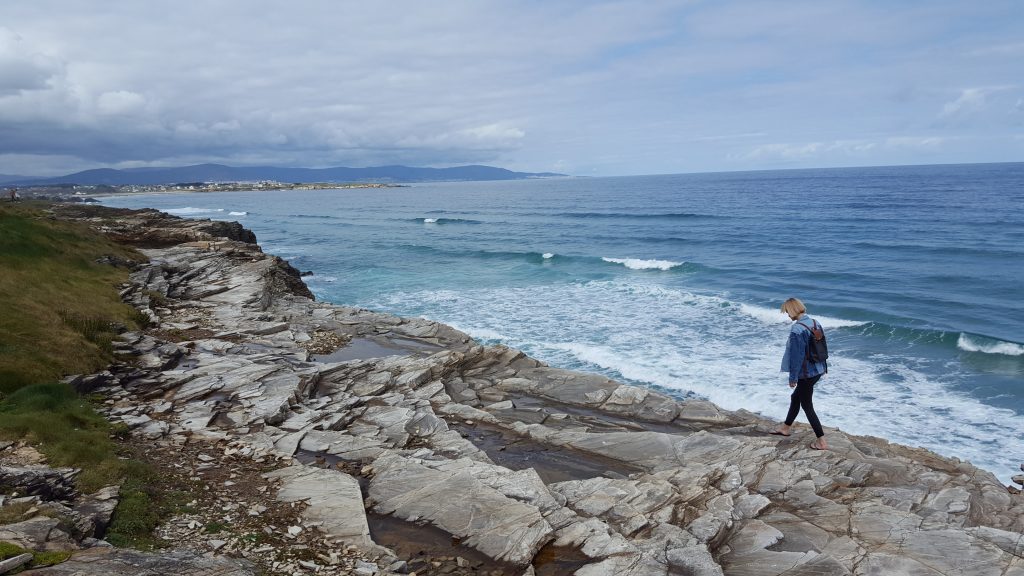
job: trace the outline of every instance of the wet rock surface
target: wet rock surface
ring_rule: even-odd
[[[243,542],[211,536],[182,545],[207,560],[242,562],[184,573],[232,574],[254,561],[274,573],[430,574],[735,575],[962,574],[1024,576],[1024,498],[975,466],[926,451],[829,430],[830,451],[810,451],[811,431],[798,429],[790,439],[766,435],[774,424],[747,412],[728,412],[700,399],[681,400],[593,375],[552,368],[505,346],[481,346],[464,334],[442,324],[315,302],[283,262],[242,241],[191,239],[185,243],[143,242],[150,261],[133,272],[123,298],[149,313],[155,325],[145,333],[126,333],[117,347],[137,361],[111,370],[111,378],[93,391],[106,396],[108,416],[167,453],[192,449],[196,481],[211,488],[233,522],[265,507],[251,518],[275,529],[274,555],[293,547],[313,552],[274,566]],[[244,483],[263,492],[222,491],[245,466]],[[183,518],[159,530],[175,538],[190,526]],[[88,551],[72,555],[72,562],[117,553]],[[290,520],[286,523],[259,517],[273,507]],[[345,356],[344,344],[373,342]],[[29,529],[36,543],[48,529],[41,525]]]

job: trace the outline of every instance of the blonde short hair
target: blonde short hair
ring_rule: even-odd
[[[793,317],[798,316],[806,312],[806,307],[798,298],[789,298],[781,305],[781,311]]]

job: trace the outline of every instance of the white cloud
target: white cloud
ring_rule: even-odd
[[[702,136],[691,138],[691,141],[698,142],[725,141],[749,139],[763,137],[769,134],[765,132],[748,132],[744,133]]]
[[[1024,55],[1024,42],[1010,42],[980,47],[970,51],[968,54],[975,57],[986,56],[1020,55]]]
[[[779,143],[765,144],[757,146],[745,154],[742,158],[761,161],[768,160],[779,160],[787,162],[798,160],[807,160],[829,155],[857,155],[872,151],[877,147],[877,143],[863,140],[836,140],[829,142],[788,143]]]
[[[922,137],[914,136],[898,136],[887,138],[884,143],[885,147],[892,148],[925,149],[935,149],[943,145],[947,140],[946,138],[931,136]]]
[[[462,131],[463,133],[480,140],[501,141],[516,140],[521,139],[525,136],[525,132],[519,128],[502,123],[491,124],[469,128]]]
[[[0,119],[0,172],[22,172],[14,159],[50,157],[71,167],[164,164],[187,160],[314,166],[336,165],[493,163],[527,171],[560,164],[583,174],[639,173],[758,168],[840,162],[889,163],[891,154],[921,150],[927,160],[980,161],[991,147],[960,148],[953,157],[950,147],[886,143],[888,138],[972,136],[991,143],[1008,129],[1007,110],[1019,109],[1020,94],[1006,88],[1020,82],[1019,33],[1011,24],[1021,11],[1008,4],[978,6],[959,0],[936,7],[800,0],[794,3],[609,0],[514,4],[485,0],[365,2],[318,0],[284,3],[262,0],[184,3],[161,0],[125,4],[107,11],[69,0],[0,3]],[[985,35],[949,34],[966,15],[985,25]],[[1008,154],[1024,152],[1010,137]]]
[[[52,57],[36,50],[30,46],[18,35],[9,28],[0,26],[0,96],[26,90],[38,90],[45,89],[48,85],[48,81],[60,72],[60,63]]]
[[[992,90],[983,88],[969,88],[961,91],[958,98],[945,104],[939,116],[941,118],[949,118],[956,115],[968,113],[982,109],[985,104],[985,96]]]
[[[146,98],[140,94],[131,91],[119,90],[120,91],[107,92],[101,93],[97,99],[97,111],[102,114],[108,115],[133,114],[142,111],[146,104]]]

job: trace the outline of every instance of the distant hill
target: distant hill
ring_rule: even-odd
[[[23,178],[15,182],[20,185],[51,185],[68,184],[91,185],[149,185],[191,182],[238,182],[275,181],[289,183],[328,182],[365,182],[398,183],[446,181],[508,180],[566,176],[562,174],[516,172],[496,167],[473,165],[445,168],[424,168],[401,166],[388,166],[361,168],[336,167],[319,169],[268,167],[233,167],[215,164],[201,164],[192,166],[166,168],[108,169],[93,169],[54,178],[28,179]]]
[[[23,176],[13,175],[0,174],[0,185],[10,182],[17,182],[27,180],[27,177]]]

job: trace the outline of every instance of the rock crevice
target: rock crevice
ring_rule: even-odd
[[[782,438],[766,435],[773,423],[747,412],[729,412],[701,399],[682,400],[601,377],[554,368],[505,346],[484,346],[446,325],[313,301],[295,270],[249,243],[226,239],[155,242],[148,233],[138,236],[150,261],[132,274],[123,298],[148,312],[156,325],[147,333],[125,333],[120,349],[135,354],[136,366],[119,370],[95,389],[110,398],[109,416],[156,443],[227,441],[253,458],[279,458],[289,466],[271,474],[280,483],[275,498],[305,504],[304,519],[339,542],[360,548],[375,562],[371,573],[403,573],[416,567],[375,541],[371,519],[375,513],[442,530],[461,544],[492,559],[498,574],[521,574],[543,569],[537,555],[547,545],[575,548],[583,556],[575,575],[775,575],[962,574],[1023,576],[1024,501],[988,473],[967,464],[873,438],[830,432],[831,452],[808,450],[809,431]],[[388,354],[373,353],[339,362],[323,362],[306,347],[325,333],[338,343],[370,339],[387,344]],[[542,453],[546,469],[547,483],[530,462]],[[125,237],[133,227],[107,225],[115,236]],[[588,465],[557,467],[571,458]],[[170,339],[159,337],[171,333],[195,336]]]

